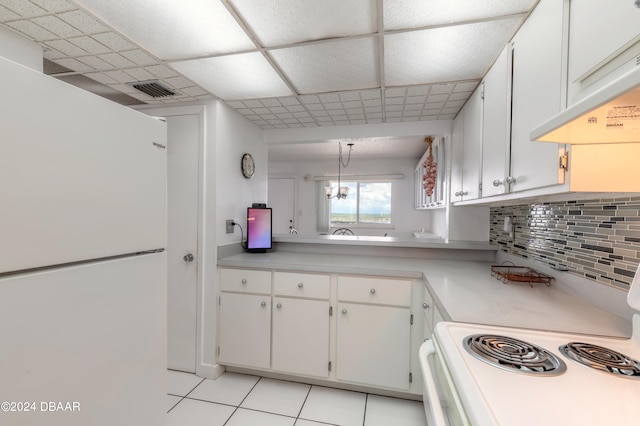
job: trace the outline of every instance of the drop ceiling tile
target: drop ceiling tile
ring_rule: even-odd
[[[349,114],[348,116],[350,120],[363,120],[365,119],[365,115],[363,114],[357,114],[353,115]]]
[[[409,111],[405,109],[404,114],[403,112],[403,117],[416,117],[420,116],[420,110],[409,110]]]
[[[173,77],[178,75],[176,71],[164,65],[152,65],[145,68],[157,77],[157,78],[162,79]]]
[[[333,117],[338,116],[345,116],[346,114],[346,112],[342,109],[335,109],[333,110],[328,110],[329,115]]]
[[[262,120],[273,121],[275,120],[279,122],[279,121],[276,115],[272,114],[265,114],[261,115]]]
[[[426,85],[424,86],[412,86],[407,88],[407,96],[418,96],[427,95],[430,93],[431,87],[430,85]]]
[[[28,1],[20,0],[3,0],[3,6],[15,13],[24,18],[31,18],[36,16],[40,16],[46,14],[45,10]]]
[[[360,101],[360,95],[358,91],[351,91],[349,92],[345,92],[339,93],[339,97],[342,102],[359,101]]]
[[[136,49],[138,47],[133,44],[124,38],[117,34],[113,32],[104,32],[106,33],[97,34],[93,35],[94,38],[111,49],[115,51],[119,51]]]
[[[58,36],[45,29],[38,25],[30,21],[24,20],[9,22],[6,25],[19,32],[36,41],[51,40],[58,38]]]
[[[132,77],[132,81],[140,81],[153,80],[155,76],[143,68],[132,68],[126,70],[126,73]],[[177,86],[172,82],[165,80],[171,87],[175,89],[180,88]],[[192,85],[192,83],[187,85],[181,86],[179,87],[186,87]]]
[[[424,104],[424,101],[425,103],[427,97],[425,96],[407,96],[406,101],[407,104]]]
[[[276,63],[300,93],[304,94],[344,90],[350,90],[374,87],[379,85],[379,79],[377,67],[378,59],[377,45],[373,37],[329,42],[276,50],[269,52]]]
[[[290,112],[294,113],[297,112],[301,112],[306,111],[304,107],[301,105],[291,105],[286,107],[286,109]]]
[[[299,97],[302,103],[305,104],[316,104],[321,102],[318,96],[312,95],[303,95]]]
[[[329,114],[326,110],[322,109],[324,110],[310,111],[310,113],[315,117],[325,117],[329,115]]]
[[[458,83],[455,85],[454,92],[471,92],[476,88],[479,83],[479,80],[472,82],[468,82]]]
[[[58,13],[73,10],[78,7],[65,0],[29,0],[34,3],[43,9],[49,12]]]
[[[323,93],[318,96],[318,97],[322,103],[340,102],[339,96],[337,94],[333,93]]]
[[[463,106],[465,104],[466,100],[458,100],[454,101],[448,101],[445,105],[446,108],[459,108]]]
[[[82,34],[80,31],[65,22],[57,17],[56,16],[48,15],[49,16],[37,17],[32,19],[32,23],[33,22],[41,26],[51,32],[61,37],[67,38],[69,37],[78,36]]]
[[[477,79],[482,77],[521,23],[521,19],[505,19],[494,22],[485,22],[404,33],[389,34],[384,37],[385,60],[385,84],[391,86],[409,85],[442,81]],[[423,52],[420,56],[415,52]]]
[[[46,45],[51,46],[51,47],[68,56],[74,57],[87,55],[87,52],[75,45],[65,40],[59,39],[61,40],[54,40],[46,42]]]
[[[383,0],[384,16],[384,30],[392,30],[410,28],[416,28],[476,20],[482,20],[501,16],[528,12],[538,0],[431,0],[427,1],[423,0]]]
[[[258,117],[255,113],[254,115],[253,112],[251,109],[243,108],[237,108],[232,106],[232,103],[228,103],[229,106],[236,109],[236,111],[250,118],[249,116]]]
[[[385,105],[394,105],[403,104],[404,102],[404,98],[386,98],[385,101]]]
[[[439,119],[446,120],[455,119],[455,118],[457,114],[444,114],[440,116],[439,115]]]
[[[471,94],[471,92],[458,92],[456,93],[452,93],[449,98],[449,101],[452,101],[465,100],[469,98]]]
[[[238,12],[242,18],[254,32],[263,46],[278,46],[313,40],[322,40],[336,37],[375,33],[377,29],[377,8],[375,0],[280,0],[276,2],[270,2],[262,0],[230,0],[231,4]]]
[[[372,118],[382,118],[382,113],[380,112],[376,112],[378,113],[367,113],[367,119]]]
[[[324,105],[327,110],[339,110],[343,109],[343,105],[341,103],[337,102],[338,103],[325,103]]]
[[[350,121],[346,120],[336,120],[334,122],[336,126],[346,126],[351,124]]]
[[[397,111],[401,112],[403,109],[404,105],[400,104],[396,105],[388,105],[384,108],[387,112],[391,111],[395,112]]]
[[[126,51],[122,51],[119,53],[137,65],[145,66],[155,64],[158,62],[155,59],[143,51],[138,49]]]
[[[365,113],[363,108],[349,108],[345,110],[348,115],[361,114]]]
[[[247,107],[252,108],[256,108],[261,107],[264,105],[258,100],[245,100],[244,103]]]
[[[365,112],[368,116],[368,114],[377,113],[381,113],[382,109],[381,107],[367,107],[366,109],[365,107]]]
[[[0,22],[5,22],[13,20],[16,20],[21,18],[21,16],[14,12],[0,5]]]
[[[364,119],[356,119],[354,120],[350,120],[350,123],[353,125],[367,124],[367,121]]]
[[[408,104],[404,106],[404,111],[421,111],[423,108],[423,104]]]
[[[442,102],[429,102],[425,104],[425,109],[440,109],[444,107],[446,103]]]
[[[88,34],[93,34],[102,33],[108,31],[108,28],[85,12],[81,10],[74,10],[62,13],[57,16],[83,33]]]
[[[428,102],[443,102],[448,100],[449,99],[449,95],[443,94],[439,94],[437,95],[432,95],[428,96]]]
[[[73,58],[63,58],[55,61],[56,63],[74,71],[81,72],[85,72],[94,71],[95,69]]]
[[[420,116],[410,117],[404,116],[402,119],[403,122],[412,122],[419,121]]]
[[[442,94],[448,94],[452,92],[456,86],[455,82],[450,84],[435,84],[431,86],[431,90],[430,93],[431,95]]]
[[[391,123],[398,122],[402,122],[402,121],[401,117],[390,117],[388,116],[386,120],[386,122]]]
[[[280,98],[279,100],[282,105],[287,106],[291,106],[300,105],[300,102],[294,97],[286,97],[284,98]]]
[[[279,107],[283,105],[276,99],[264,99],[260,102],[266,107]]]
[[[369,100],[364,100],[363,102],[363,106],[365,107],[369,107],[380,106],[381,104],[381,99],[371,99]]]
[[[112,65],[95,56],[85,56],[83,57],[78,57],[77,60],[92,68],[94,70],[107,70],[112,68]]]
[[[290,90],[266,60],[260,52],[251,53],[179,62],[171,63],[172,67],[220,98],[228,100],[251,99],[265,97],[276,97],[292,95]]]
[[[242,109],[247,107],[244,102],[240,101],[229,101],[231,102],[227,102],[227,105],[235,109]]]
[[[125,68],[135,66],[135,64],[127,59],[121,55],[117,53],[109,53],[97,55],[98,57],[106,62],[110,63],[112,65],[117,68]]]
[[[108,76],[120,83],[126,83],[131,82],[131,76],[130,76],[123,71],[119,70],[116,70],[112,71],[107,71],[103,73],[103,74]]]
[[[324,107],[323,104],[306,104],[307,109],[310,111],[324,111]]]
[[[305,122],[304,125],[304,127],[308,128],[319,127],[317,122]]]
[[[285,120],[290,119],[294,119],[294,117],[289,113],[280,113],[275,115],[282,120],[286,122]],[[296,120],[295,120],[296,122],[298,121]]]
[[[406,93],[406,88],[402,87],[400,88],[390,88],[385,90],[385,97],[404,97]]]
[[[103,0],[76,0],[78,4],[111,25],[119,32],[131,40],[135,40],[141,47],[162,59],[177,59],[255,49],[254,45],[235,20],[220,1],[202,0],[190,0],[186,8],[184,3],[173,0],[150,0],[107,2]]]
[[[79,37],[69,38],[68,41],[79,47],[84,50],[94,55],[98,54],[102,54],[106,53],[111,52],[111,49],[104,45],[98,42],[94,38],[87,36],[81,36]]]
[[[371,119],[367,118],[367,124],[378,124],[382,123],[382,118],[377,118]]]
[[[461,109],[459,108],[443,108],[441,112],[443,114],[457,114],[457,112]]]
[[[278,114],[282,113],[286,113],[288,112],[286,109],[286,108],[279,106],[281,107],[275,107],[269,108],[272,113]]]
[[[310,115],[305,111],[306,112],[302,112],[302,111],[300,112],[292,112],[292,115],[298,119],[311,119]]]
[[[387,117],[400,117],[402,116],[402,112],[400,111],[387,111],[386,114]]]
[[[268,108],[264,107],[257,107],[252,110],[257,114],[270,114],[271,112]]]
[[[379,89],[375,89],[373,90],[366,90],[360,91],[360,95],[363,100],[381,99],[381,94]]]

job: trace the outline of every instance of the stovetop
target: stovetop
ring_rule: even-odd
[[[499,425],[579,424],[583,425],[614,424],[618,426],[640,424],[640,413],[637,409],[640,398],[640,379],[624,377],[629,375],[628,365],[624,364],[624,375],[605,374],[602,370],[585,367],[566,355],[561,348],[570,343],[589,343],[592,355],[598,351],[597,347],[606,348],[626,356],[622,364],[640,359],[640,344],[637,338],[626,339],[458,323],[439,323],[436,328],[434,339],[444,354],[447,364],[472,424]],[[484,338],[517,358],[533,361],[533,367],[512,367],[498,356],[500,368],[476,357],[472,350],[467,348],[467,343],[471,340]],[[634,317],[634,330],[640,330],[640,314]],[[603,355],[614,360],[616,355]],[[507,340],[498,342],[496,336]]]

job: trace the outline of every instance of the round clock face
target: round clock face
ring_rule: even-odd
[[[243,176],[248,179],[252,177],[254,175],[255,171],[255,163],[253,158],[251,154],[245,153],[242,158],[241,167]]]

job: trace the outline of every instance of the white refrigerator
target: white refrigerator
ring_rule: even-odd
[[[3,90],[0,99],[0,425],[94,426],[161,425],[166,422],[166,175],[166,123],[114,103],[0,57]]]

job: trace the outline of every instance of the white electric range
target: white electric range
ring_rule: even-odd
[[[445,322],[437,324],[432,341],[428,340],[420,347],[420,359],[425,385],[424,398],[425,410],[430,426],[453,425],[500,425],[505,426],[538,425],[640,425],[640,313],[633,316],[633,334],[630,339],[479,325],[462,323]],[[640,267],[633,281],[627,299],[633,309],[640,312]],[[590,367],[579,361],[586,359]]]

